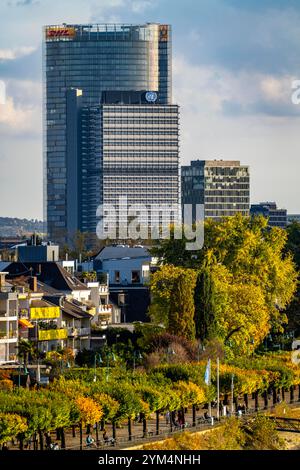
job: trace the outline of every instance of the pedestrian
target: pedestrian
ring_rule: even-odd
[[[53,445],[52,450],[60,450],[60,448],[57,442],[56,441]]]
[[[170,423],[170,413],[171,412],[167,411],[165,416],[166,420],[166,425],[169,425]]]
[[[114,445],[115,441],[116,440],[112,437],[109,437],[105,428],[103,432],[103,437],[104,443],[109,444],[107,445],[111,444]]]
[[[94,438],[90,435],[92,434],[88,434],[88,436],[86,438],[86,446],[88,447],[92,447],[94,444]]]

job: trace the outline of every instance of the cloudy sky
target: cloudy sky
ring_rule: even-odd
[[[174,99],[181,107],[181,161],[186,164],[192,159],[237,159],[251,167],[251,201],[274,200],[291,213],[300,213],[300,105],[292,104],[292,80],[300,80],[300,0],[0,0],[0,78],[6,85],[7,104],[0,104],[0,216],[42,218],[42,135],[41,32],[43,24],[102,22],[127,22],[134,23],[153,22],[170,23],[173,27],[173,53]]]

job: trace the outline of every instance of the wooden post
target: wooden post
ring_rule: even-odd
[[[112,425],[112,430],[113,438],[116,439],[116,424],[115,420],[113,420]]]
[[[75,438],[76,437],[75,426],[74,424],[72,427],[72,437]]]
[[[248,394],[244,394],[244,401],[246,409],[247,411],[248,409],[248,402],[249,404],[248,399]]]
[[[281,390],[282,397],[282,401],[285,401],[285,391],[283,386]]]

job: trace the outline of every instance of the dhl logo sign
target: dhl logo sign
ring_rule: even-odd
[[[47,28],[46,31],[46,37],[47,39],[60,38],[74,38],[76,34],[76,32],[75,28],[69,27],[65,27],[67,28]]]

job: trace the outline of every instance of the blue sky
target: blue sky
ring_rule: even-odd
[[[300,79],[300,0],[0,0],[0,79],[6,83],[7,100],[5,105],[0,104],[0,216],[42,217],[42,140],[41,117],[42,112],[41,53],[42,25],[66,22],[125,22],[136,23],[153,22],[170,23],[173,27],[173,47],[174,99],[181,107],[181,160],[184,165],[192,159],[213,158],[238,159],[251,167],[251,201],[273,200],[293,213],[300,212],[299,190],[300,158],[300,107],[291,102],[291,85],[293,80]]]

